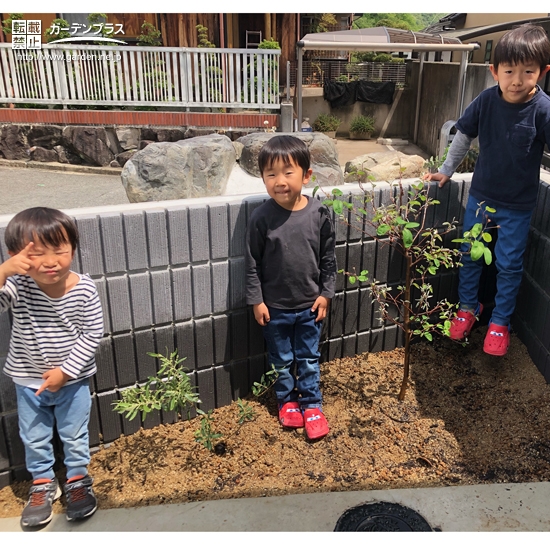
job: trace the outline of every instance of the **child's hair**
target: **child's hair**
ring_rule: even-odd
[[[74,252],[78,244],[79,236],[76,224],[72,218],[58,210],[46,207],[33,207],[20,212],[11,219],[6,228],[4,240],[8,250],[14,253],[19,253],[29,242],[39,240],[42,244],[57,247],[69,242]]]
[[[262,146],[258,157],[259,171],[263,174],[264,170],[272,166],[274,162],[280,159],[287,164],[290,159],[302,168],[304,174],[309,170],[311,159],[309,149],[303,140],[291,135],[282,135],[273,137]]]
[[[544,29],[540,26],[529,24],[525,24],[512,29],[504,34],[497,44],[494,51],[494,64],[495,71],[500,64],[505,64],[516,65],[520,63],[536,62],[542,70],[550,63],[550,41]]]

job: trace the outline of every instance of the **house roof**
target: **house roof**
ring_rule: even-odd
[[[437,36],[442,36],[458,39],[463,41],[497,32],[509,30],[516,26],[528,23],[539,24],[550,23],[550,17],[541,17],[537,18],[510,21],[496,24],[453,30],[448,31],[437,29]]]

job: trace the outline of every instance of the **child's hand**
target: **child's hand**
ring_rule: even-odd
[[[29,242],[22,251],[16,254],[9,253],[11,257],[0,266],[2,274],[7,278],[16,274],[24,275],[29,271],[32,266],[32,262],[29,258],[30,249],[34,246],[34,242]]]
[[[434,174],[430,173],[426,174],[421,178],[425,181],[437,181],[438,183],[438,187],[441,188],[449,181],[450,181],[450,177],[443,174],[439,172],[438,172]]]
[[[66,382],[71,378],[62,371],[60,367],[56,367],[46,372],[42,376],[44,382],[42,385],[35,393],[36,396],[40,395],[43,391],[47,389],[51,392],[57,392],[60,388],[64,386]]]
[[[262,302],[263,303],[253,305],[253,310],[256,321],[262,326],[266,326],[270,320],[269,311],[266,305]]]
[[[313,312],[317,311],[317,316],[315,320],[317,323],[325,319],[327,314],[328,308],[330,303],[330,299],[322,296],[319,296],[316,300],[311,309],[312,313]]]

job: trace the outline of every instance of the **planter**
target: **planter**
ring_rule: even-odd
[[[366,140],[370,139],[372,134],[371,133],[363,132],[354,132],[350,131],[349,134],[349,139],[356,140]]]
[[[324,131],[326,132],[321,132],[330,138],[335,139],[336,137],[336,131]]]

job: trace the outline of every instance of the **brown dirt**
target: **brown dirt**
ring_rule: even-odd
[[[491,483],[548,481],[550,477],[550,388],[531,361],[523,344],[514,335],[507,356],[496,359],[481,352],[486,327],[473,331],[469,346],[463,347],[448,340],[414,345],[410,385],[403,403],[397,400],[402,373],[403,350],[357,356],[327,363],[321,367],[324,410],[331,427],[329,436],[314,442],[307,441],[303,430],[283,430],[278,423],[273,396],[246,399],[256,414],[255,419],[239,426],[237,403],[215,410],[212,415],[214,431],[224,434],[225,454],[216,454],[195,441],[194,433],[199,426],[199,418],[145,430],[118,440],[93,456],[90,469],[101,508],[128,507],[178,502],[315,492],[403,488]],[[28,483],[20,482],[0,490],[0,517],[19,516],[27,498]],[[64,511],[62,499],[54,505],[57,513]]]

